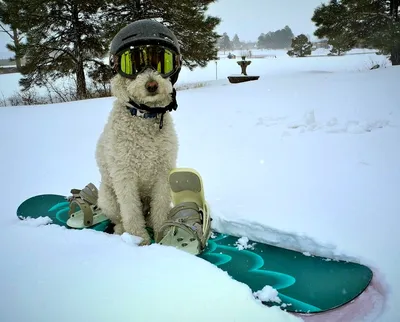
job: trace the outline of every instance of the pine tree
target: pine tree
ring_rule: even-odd
[[[300,34],[292,40],[292,49],[287,52],[288,56],[304,57],[307,55],[311,55],[312,49],[312,44],[308,39],[306,35],[302,34]]]
[[[328,44],[332,46],[331,53],[332,54],[337,55],[339,56],[352,49],[353,47],[353,43],[349,41],[347,37],[342,35],[338,35],[338,36],[333,37],[328,40]]]
[[[264,48],[269,49],[276,49],[277,46],[275,45],[274,38],[274,32],[268,32],[264,37]]]
[[[19,72],[21,69],[21,60],[24,56],[26,47],[25,47],[22,42],[23,35],[19,28],[18,21],[11,19],[17,15],[20,8],[20,2],[16,0],[2,0],[0,3],[0,31],[6,34],[10,37],[11,43],[9,43],[5,46],[11,51],[14,52],[17,69]]]
[[[331,54],[340,56],[341,55],[342,55],[347,51],[351,50],[354,46],[354,42],[345,34],[340,34],[329,38],[328,43],[328,45],[332,46],[331,50]]]
[[[225,53],[225,51],[230,50],[233,48],[232,43],[230,39],[230,38],[226,32],[225,31],[219,41],[219,45],[220,49],[224,51],[224,55]]]
[[[26,39],[26,65],[21,68],[21,73],[23,77],[20,82],[24,89],[28,89],[35,85],[42,86],[57,79],[71,74],[75,75],[77,99],[82,99],[88,96],[85,73],[85,69],[90,69],[97,65],[105,65],[102,61],[108,48],[108,44],[102,35],[104,30],[102,24],[98,17],[98,12],[101,2],[97,0],[88,0],[84,2],[77,0],[12,0],[20,4],[19,9],[11,18],[25,35]]]
[[[276,49],[283,49],[288,48],[291,46],[292,40],[294,36],[292,31],[289,26],[286,25],[283,29],[278,30],[273,33],[272,34],[272,41]]]
[[[315,24],[317,28],[314,35],[321,39],[325,37],[329,39],[329,38],[334,37],[342,33],[348,29],[348,20],[350,17],[347,8],[342,3],[335,0],[330,0],[329,4],[322,4],[316,8],[313,15],[311,19]]]
[[[294,34],[291,29],[288,25],[286,25],[283,30],[284,32],[284,48],[289,48],[287,47],[291,46],[292,40],[294,38]]]
[[[258,37],[257,48],[272,49],[282,49],[289,48],[291,45],[292,40],[294,36],[294,35],[290,27],[286,25],[283,29],[277,30],[273,32],[269,32],[266,34],[263,33]]]
[[[263,33],[260,33],[262,34],[258,37],[256,45],[258,49],[264,49],[265,47],[265,36],[267,36]]]
[[[235,34],[232,40],[232,45],[233,49],[240,49],[242,46],[242,44],[237,34]]]
[[[354,8],[359,9],[358,19],[363,22],[361,24],[364,31],[372,28],[367,25],[368,24],[374,28],[372,33],[368,34],[366,38],[366,43],[375,48],[379,49],[380,53],[389,55],[392,65],[400,65],[400,20],[399,16],[400,4],[400,0],[375,0],[373,4],[368,6],[368,1],[364,0]]]
[[[323,4],[315,9],[312,21],[316,24],[317,28],[315,35],[320,38],[334,38],[340,36],[347,38],[346,42],[353,45],[362,44],[379,49],[384,54],[389,54],[392,65],[400,65],[400,27],[399,12],[400,0],[332,0],[327,4]]]

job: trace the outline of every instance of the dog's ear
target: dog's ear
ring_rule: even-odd
[[[180,54],[178,55],[176,55],[176,64],[177,64],[180,69],[182,65],[182,55]]]

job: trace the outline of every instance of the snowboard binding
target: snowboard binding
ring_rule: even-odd
[[[105,215],[101,213],[100,209],[97,207],[98,191],[94,184],[90,183],[81,190],[79,189],[72,189],[71,192],[72,196],[68,197],[68,200],[70,204],[69,211],[69,218],[66,223],[68,227],[73,228],[89,228],[102,222],[108,220],[108,219]],[[79,210],[76,208],[80,208]]]
[[[211,234],[211,218],[209,214],[208,206],[205,200],[202,180],[200,174],[193,169],[187,168],[178,168],[171,171],[169,178],[172,200],[174,206],[168,214],[168,218],[155,235],[155,242],[167,246],[172,246],[192,254],[197,255],[201,253],[207,245],[207,242]]]

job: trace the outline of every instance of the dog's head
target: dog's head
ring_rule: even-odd
[[[116,74],[111,82],[112,93],[119,99],[126,102],[133,101],[138,104],[146,105],[149,107],[164,107],[168,105],[172,102],[173,85],[177,80],[181,67],[181,60],[180,47],[177,39],[171,30],[159,22],[148,20],[140,20],[130,24],[119,31],[111,43],[110,58],[110,64]]]
[[[116,75],[111,81],[112,94],[119,99],[125,102],[133,101],[139,104],[144,104],[150,107],[164,107],[171,103],[172,99],[173,85],[169,78],[163,78],[158,72],[151,69],[147,69],[140,73],[133,79],[125,77],[119,74]]]

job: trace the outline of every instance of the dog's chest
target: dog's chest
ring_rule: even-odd
[[[125,159],[126,164],[140,172],[149,174],[157,170],[158,166],[168,164],[168,151],[171,147],[171,138],[168,137],[168,128],[159,129],[156,120],[148,120],[135,118],[124,128],[118,131],[116,148],[121,150],[121,152],[116,153]]]

